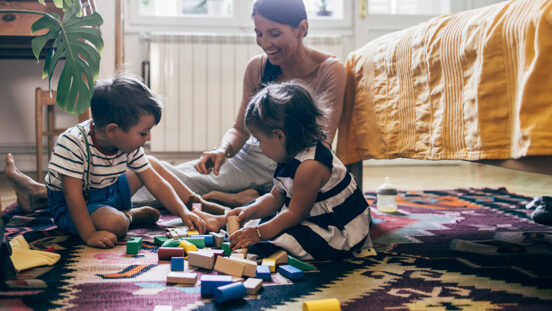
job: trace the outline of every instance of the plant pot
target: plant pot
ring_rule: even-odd
[[[322,10],[324,11],[319,11],[316,13],[318,17],[319,16],[332,16],[333,12],[334,11]]]

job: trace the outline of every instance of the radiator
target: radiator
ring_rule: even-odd
[[[152,131],[150,150],[154,152],[200,152],[218,146],[223,135],[232,125],[242,99],[242,81],[248,60],[253,56],[263,52],[256,44],[254,36],[218,34],[175,34],[153,33],[148,36],[151,86],[152,90],[162,96],[164,104],[163,116],[159,124]],[[331,53],[343,61],[345,57],[344,39],[339,35],[329,37],[308,37],[305,42],[309,46]]]

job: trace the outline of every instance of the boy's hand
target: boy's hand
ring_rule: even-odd
[[[117,244],[117,239],[116,235],[110,232],[106,231],[94,231],[85,241],[88,246],[100,248],[112,248],[116,246]]]
[[[247,227],[249,228],[245,228],[238,230],[228,237],[231,242],[230,246],[233,250],[238,249],[245,248],[252,244],[260,241],[259,237],[255,228]]]
[[[246,208],[238,207],[240,208],[235,208],[226,214],[226,218],[228,218],[230,216],[238,216],[237,220],[240,225],[240,227],[244,225],[244,223],[248,221],[249,219],[246,212]]]
[[[206,223],[206,222],[197,215],[193,213],[189,212],[186,212],[183,217],[181,217],[184,223],[184,224],[188,226],[189,230],[195,230],[200,231],[198,232],[202,234],[205,233],[207,224]]]

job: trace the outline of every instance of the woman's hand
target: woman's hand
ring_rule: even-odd
[[[259,236],[255,228],[247,227],[249,228],[245,228],[238,230],[228,237],[231,243],[230,246],[233,250],[238,249],[245,248],[252,244],[260,241]]]
[[[218,176],[220,168],[225,161],[227,157],[227,149],[220,147],[218,149],[203,152],[199,160],[194,167],[199,173],[204,174],[209,174],[213,170],[214,174]]]
[[[226,215],[227,220],[229,216],[238,216],[237,220],[240,226],[240,227],[244,225],[244,223],[248,221],[249,219],[246,212],[248,208],[240,207],[239,208],[235,208],[230,211],[229,211]]]

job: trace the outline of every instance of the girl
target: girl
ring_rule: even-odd
[[[234,249],[249,247],[249,252],[264,257],[268,256],[278,250],[283,249],[301,259],[335,259],[351,256],[351,251],[373,247],[369,234],[370,209],[355,181],[342,163],[323,143],[325,135],[320,122],[324,118],[322,111],[317,106],[309,90],[299,82],[291,81],[279,84],[269,84],[250,101],[245,114],[245,124],[248,130],[259,142],[261,151],[269,158],[278,163],[274,175],[274,185],[271,191],[258,199],[251,205],[234,209],[227,216],[237,215],[240,225],[252,219],[271,216],[277,213],[273,218],[254,227],[244,228],[232,234],[229,238]]]

